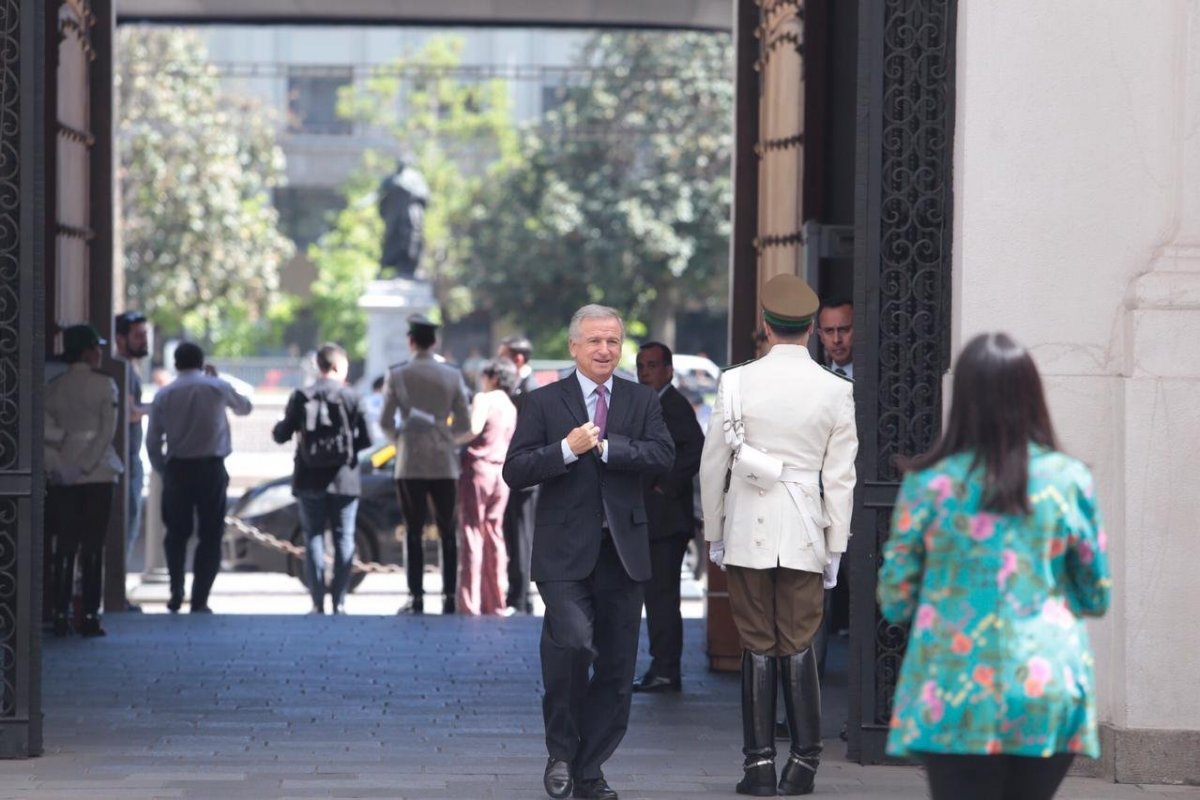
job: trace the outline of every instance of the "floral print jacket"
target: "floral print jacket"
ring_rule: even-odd
[[[1104,534],[1096,505],[1092,477],[1083,464],[1060,453],[1030,445],[1029,469],[1030,516],[998,515],[982,511],[982,469],[971,470],[972,453],[959,453],[905,477],[895,508],[877,593],[884,617],[894,623],[911,623],[910,637],[895,695],[887,753],[902,757],[916,752],[1044,756],[1067,751],[1097,757],[1099,749],[1094,698],[1093,659],[1082,616],[1101,616],[1108,608],[1111,583]]]

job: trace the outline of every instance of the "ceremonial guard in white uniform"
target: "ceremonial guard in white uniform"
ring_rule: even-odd
[[[808,794],[812,790],[821,750],[819,680],[812,642],[822,621],[824,590],[835,585],[838,564],[847,547],[853,499],[857,442],[852,383],[815,364],[806,348],[819,300],[803,279],[781,274],[764,285],[763,318],[770,351],[760,359],[728,370],[722,375],[703,450],[700,473],[705,532],[713,562],[727,571],[732,614],[743,646],[742,695],[745,771],[737,793],[759,796]],[[776,784],[774,714],[780,672],[791,739],[790,755]]]

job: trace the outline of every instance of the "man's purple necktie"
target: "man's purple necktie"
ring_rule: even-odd
[[[595,391],[597,395],[597,399],[593,422],[599,430],[598,438],[603,441],[606,436],[606,428],[608,409],[606,399],[606,387],[603,385],[598,385]]]

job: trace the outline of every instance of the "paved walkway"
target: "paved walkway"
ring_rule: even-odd
[[[265,800],[269,798],[542,798],[540,779],[545,759],[541,728],[537,647],[539,618],[479,619],[456,617],[225,615],[109,615],[109,637],[100,640],[48,639],[45,644],[44,694],[46,755],[34,760],[0,762],[0,798],[122,798],[216,798],[220,800]],[[674,696],[636,696],[629,735],[605,771],[623,798],[732,797],[740,762],[737,676],[707,673],[699,647],[690,646],[685,665],[685,694]],[[921,774],[914,768],[861,767],[844,761],[842,743],[831,739],[818,780],[818,795],[899,800],[925,797]],[[1200,798],[1200,788],[1118,786],[1075,777],[1060,796],[1072,798]],[[691,644],[702,640],[702,622],[689,619],[686,635]]]

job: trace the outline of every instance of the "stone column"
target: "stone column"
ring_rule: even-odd
[[[1111,646],[1113,707],[1112,720],[1104,726],[1106,771],[1120,783],[1200,783],[1200,695],[1195,690],[1192,670],[1200,644],[1195,618],[1200,612],[1200,586],[1195,577],[1200,559],[1200,539],[1196,535],[1200,498],[1193,481],[1200,472],[1200,316],[1200,2],[1178,4],[1179,24],[1172,46],[1178,66],[1175,189],[1179,200],[1174,220],[1169,221],[1169,240],[1155,251],[1148,270],[1131,281],[1126,295],[1123,466],[1124,505],[1123,536],[1113,547],[1115,615]]]
[[[803,218],[804,128],[805,89],[803,55],[803,6],[800,0],[758,0],[761,10],[761,23],[757,32],[761,43],[761,56],[757,64],[761,76],[759,140],[755,149],[759,157],[758,237],[757,241],[759,290],[765,282],[779,274],[798,274],[801,255]]]
[[[386,375],[389,365],[407,359],[409,355],[407,336],[408,327],[407,318],[412,314],[429,315],[436,305],[431,284],[425,281],[396,278],[372,281],[358,305],[367,312],[367,351],[364,377],[367,384],[379,375]]]

